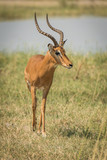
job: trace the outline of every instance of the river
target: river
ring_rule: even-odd
[[[64,33],[64,38],[68,40],[67,41],[65,45],[65,49],[72,50],[72,52],[78,52],[83,53],[92,52],[107,51],[107,18],[101,17],[94,17],[80,16],[82,17],[67,18],[63,17],[63,18],[58,17],[56,18],[49,18],[51,24],[55,27],[61,29]],[[50,39],[38,33],[37,28],[36,30],[34,19],[29,19],[31,20],[22,20],[10,21],[0,22],[0,51],[10,52],[23,51],[25,52],[34,51],[44,52],[47,51],[47,45],[48,43],[52,43]],[[46,23],[46,22],[45,18],[38,18],[38,22],[40,26],[41,29],[51,34],[59,41],[59,35],[56,33],[50,30]]]

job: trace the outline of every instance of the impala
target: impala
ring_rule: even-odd
[[[45,129],[45,117],[46,101],[49,90],[52,84],[54,72],[57,66],[60,65],[61,65],[69,69],[73,66],[71,61],[68,58],[65,53],[65,51],[63,47],[66,41],[63,41],[64,37],[64,35],[62,31],[51,26],[51,25],[48,19],[48,15],[46,15],[46,20],[49,27],[54,31],[60,34],[60,39],[59,44],[53,36],[41,30],[38,24],[36,16],[36,12],[35,15],[35,22],[38,32],[49,38],[53,41],[54,45],[53,45],[49,43],[48,46],[48,50],[45,56],[41,55],[35,55],[30,58],[24,72],[25,76],[25,80],[28,88],[31,93],[32,101],[33,120],[32,124],[33,128],[33,132],[36,128],[36,125],[37,121],[35,116],[36,112],[37,103],[36,92],[37,89],[41,89],[43,92],[42,102],[41,109],[40,120],[39,124],[38,133],[40,133],[41,131],[41,126],[42,124],[42,135],[45,136],[46,136]]]

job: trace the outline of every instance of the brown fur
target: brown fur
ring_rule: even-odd
[[[41,55],[36,55],[32,57],[31,57],[26,67],[24,72],[25,76],[25,80],[29,89],[31,93],[32,99],[32,103],[33,117],[33,121],[32,126],[33,124],[33,131],[36,127],[36,119],[35,115],[37,103],[36,94],[36,89],[41,89],[43,90],[43,94],[41,110],[40,120],[39,127],[39,131],[37,132],[40,132],[40,128],[42,124],[42,134],[45,135],[45,115],[46,99],[50,88],[52,83],[53,79],[54,72],[58,64],[59,64],[70,69],[69,64],[72,64],[68,58],[65,54],[65,50],[61,47],[56,47],[58,48],[52,47],[50,52],[49,50],[45,56]],[[56,50],[60,51],[61,55],[62,56],[58,56],[55,54]]]

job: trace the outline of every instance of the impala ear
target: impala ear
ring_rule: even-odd
[[[67,40],[67,39],[63,41],[63,46]]]
[[[53,45],[49,43],[48,46],[50,53],[52,53],[53,49]]]

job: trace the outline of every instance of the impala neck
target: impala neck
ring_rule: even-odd
[[[49,70],[55,70],[58,64],[57,63],[55,59],[53,58],[49,52],[49,50],[45,56],[44,61],[43,59],[43,64],[47,67],[48,67]]]

